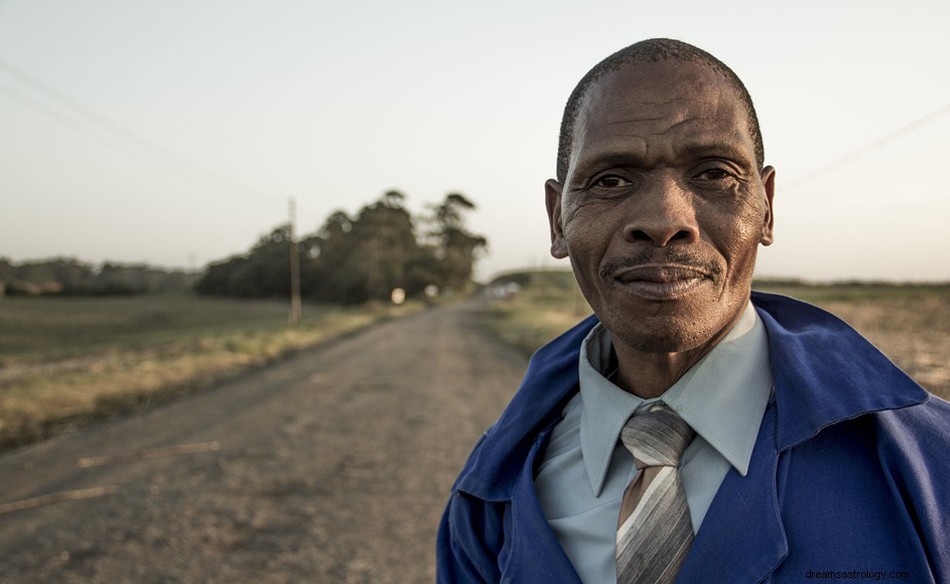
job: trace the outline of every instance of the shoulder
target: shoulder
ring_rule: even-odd
[[[904,408],[879,412],[874,415],[875,438],[880,446],[882,461],[886,467],[912,472],[923,478],[922,473],[932,479],[926,481],[929,488],[940,488],[950,491],[950,403],[931,394],[928,399],[920,404]]]
[[[561,410],[576,390],[578,382],[578,352],[584,338],[598,322],[593,316],[586,319],[537,351],[532,357],[520,386],[501,416],[482,437],[474,449],[456,483],[456,489],[486,500],[495,500],[508,498],[528,454],[542,430],[550,425],[552,420],[560,416]]]

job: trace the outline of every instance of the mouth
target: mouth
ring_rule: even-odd
[[[636,266],[622,268],[610,274],[612,280],[629,292],[646,300],[663,301],[673,300],[683,297],[704,284],[713,280],[711,274],[699,268],[693,266],[676,264],[645,264]]]

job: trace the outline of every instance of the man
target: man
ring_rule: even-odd
[[[679,41],[656,39],[634,44],[599,63],[581,80],[564,109],[556,179],[545,184],[554,257],[569,257],[577,280],[595,315],[535,353],[520,389],[497,423],[482,437],[456,483],[438,535],[438,575],[441,582],[800,582],[810,580],[902,579],[911,582],[950,582],[950,405],[923,390],[848,326],[821,310],[790,299],[749,291],[758,247],[772,243],[775,170],[767,166],[755,112],[745,87],[730,69],[709,54]]]

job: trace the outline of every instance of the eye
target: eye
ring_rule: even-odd
[[[739,176],[730,168],[720,165],[705,165],[704,167],[700,167],[693,176],[692,181],[694,185],[699,188],[714,191],[726,191],[734,189],[740,181]]]
[[[711,181],[718,181],[731,178],[735,175],[726,170],[721,168],[710,168],[702,171],[696,177],[697,179]]]
[[[626,179],[620,176],[611,174],[612,175],[606,175],[599,178],[595,181],[594,186],[609,189],[615,189],[628,187],[632,185],[632,183]]]

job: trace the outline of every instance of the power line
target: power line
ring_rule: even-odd
[[[0,92],[12,100],[39,111],[101,143],[122,153],[142,157],[142,152],[135,150],[130,150],[127,144],[117,141],[113,138],[109,138],[99,132],[93,131],[87,126],[51,107],[15,91],[10,88],[0,84]],[[166,164],[153,158],[147,158],[148,161],[154,164]],[[181,169],[164,166],[163,170],[174,172]]]
[[[787,190],[801,186],[852,162],[894,141],[902,136],[913,132],[932,123],[950,112],[950,102],[941,107],[864,146],[857,149],[802,176],[783,184],[781,189]]]
[[[0,69],[12,77],[34,89],[73,114],[70,116],[44,105],[37,101],[16,93],[8,87],[0,86],[0,91],[17,101],[52,117],[101,141],[102,137],[91,132],[81,123],[76,120],[77,115],[86,124],[97,128],[100,132],[104,132],[123,143],[134,146],[135,150],[126,150],[140,155],[144,152],[150,156],[144,158],[154,163],[156,158],[179,169],[205,180],[209,180],[236,190],[272,201],[280,201],[281,199],[250,189],[214,172],[208,170],[134,133],[104,116],[81,104],[59,91],[54,89],[10,63],[0,59]],[[115,144],[103,142],[115,148]]]

